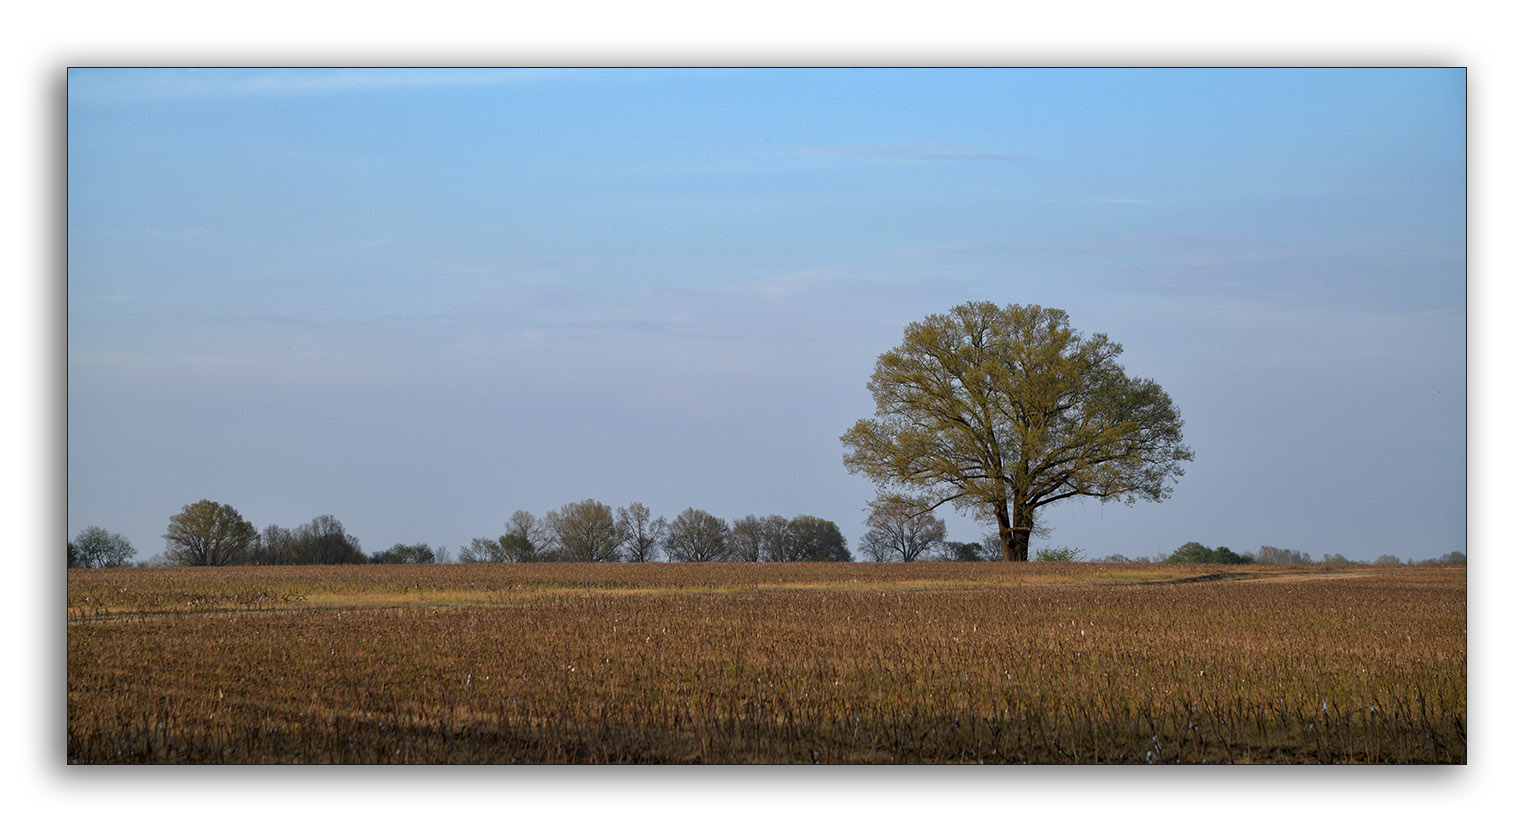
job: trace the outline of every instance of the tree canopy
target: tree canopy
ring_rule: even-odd
[[[412,544],[397,543],[388,549],[374,553],[369,559],[369,563],[388,564],[425,564],[447,562],[447,552],[444,546],[434,550],[429,544],[423,543]]]
[[[689,507],[678,514],[666,527],[662,543],[672,560],[680,562],[701,562],[727,560],[731,552],[729,536],[731,527],[727,522],[705,511]]]
[[[93,525],[82,530],[74,542],[69,544],[70,566],[90,568],[109,568],[129,565],[136,553],[135,547],[123,536]]]
[[[258,538],[255,527],[230,506],[209,500],[202,500],[186,507],[171,519],[165,537],[167,542],[166,559],[174,565],[191,566],[221,566],[236,562],[245,557],[248,551]]]
[[[660,539],[665,533],[666,523],[663,517],[651,519],[652,511],[638,501],[618,510],[618,525],[624,539],[623,547],[625,558],[633,562],[647,562],[657,559],[659,553]]]
[[[289,529],[271,523],[262,531],[259,541],[249,549],[245,556],[234,558],[231,563],[247,563],[255,565],[299,565],[365,563],[370,561],[357,538],[347,533],[342,523],[332,515],[321,515],[308,523]]]
[[[610,507],[592,498],[576,503],[570,503],[546,515],[543,527],[559,548],[560,560],[585,561],[614,561],[620,558],[624,535]]]
[[[827,519],[806,515],[801,515],[788,522],[787,531],[789,559],[793,561],[851,561],[851,554],[844,536],[835,523]]]
[[[1255,562],[1255,557],[1239,554],[1225,546],[1211,548],[1195,541],[1189,541],[1176,549],[1165,560],[1169,563],[1204,563],[1227,564],[1243,564]]]
[[[902,344],[880,356],[868,386],[875,402],[875,416],[858,422],[842,436],[848,470],[869,476],[880,489],[880,498],[903,501],[917,511],[929,511],[948,503],[996,522],[1005,560],[1027,560],[1028,544],[1040,508],[1078,496],[1110,501],[1163,500],[1193,454],[1182,442],[1182,419],[1170,398],[1153,380],[1129,376],[1116,360],[1123,348],[1100,333],[1085,337],[1070,326],[1067,314],[1059,309],[971,302],[907,326]]]

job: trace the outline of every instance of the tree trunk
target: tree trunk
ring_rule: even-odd
[[[1016,527],[1013,532],[1013,540],[1020,553],[1018,560],[1027,561],[1031,534],[1034,527],[1034,507],[1019,504],[1014,506],[1014,510]]]
[[[1017,529],[1012,526],[1005,504],[996,504],[995,509],[995,514],[998,524],[1000,539],[1002,545],[1003,561],[1008,562],[1021,562],[1027,560],[1027,535],[1029,530],[1023,529]]]

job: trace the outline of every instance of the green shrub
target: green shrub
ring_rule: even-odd
[[[1050,546],[1036,549],[1033,556],[1037,561],[1046,562],[1076,562],[1083,551],[1079,548],[1070,548],[1063,546]]]

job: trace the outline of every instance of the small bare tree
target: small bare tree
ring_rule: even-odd
[[[627,560],[634,562],[648,562],[658,559],[660,539],[665,533],[666,523],[663,517],[651,518],[651,510],[639,502],[633,502],[627,507],[619,509],[617,524],[624,537],[623,552]]]
[[[459,551],[458,562],[463,563],[499,563],[511,561],[512,557],[500,542],[486,538],[474,538],[468,546],[461,546]]]
[[[911,562],[918,560],[946,539],[946,523],[918,506],[893,499],[885,499],[871,503],[871,510],[866,522],[868,529],[860,541],[859,550],[876,562],[898,561]]]
[[[496,542],[504,554],[504,560],[518,562],[541,561],[548,560],[554,547],[545,524],[525,509],[514,512],[505,525],[506,531]]]

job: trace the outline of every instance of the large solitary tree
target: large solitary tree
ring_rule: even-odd
[[[847,469],[869,476],[880,489],[880,499],[903,503],[920,513],[948,503],[996,522],[1005,561],[1027,561],[1029,538],[1042,507],[1079,496],[1109,501],[1163,500],[1193,454],[1182,442],[1182,420],[1170,397],[1152,380],[1128,376],[1116,360],[1123,348],[1100,333],[1085,337],[1070,326],[1066,312],[1056,309],[972,301],[908,326],[902,344],[880,356],[868,387],[875,401],[875,417],[858,421],[842,438]]]

